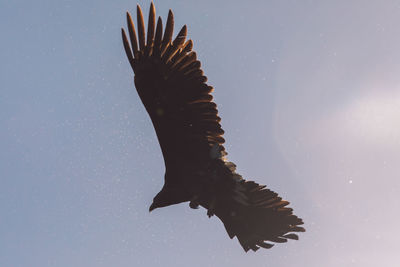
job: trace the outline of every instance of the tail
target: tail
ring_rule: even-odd
[[[269,248],[273,247],[274,243],[283,243],[290,239],[298,240],[298,235],[294,232],[305,232],[305,228],[298,226],[303,224],[302,220],[293,214],[293,209],[286,207],[289,203],[278,196],[278,194],[253,181],[245,181],[239,174],[235,173],[235,165],[229,162],[225,162],[226,167],[230,168],[231,179],[235,181],[233,188],[216,199],[214,205],[208,205],[213,207],[212,213],[218,216],[223,223],[230,238],[236,237],[243,248],[246,252],[251,249],[256,252],[260,247],[265,248]]]

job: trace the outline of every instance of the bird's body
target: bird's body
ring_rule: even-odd
[[[130,43],[123,29],[122,34],[125,50],[135,74],[135,85],[139,95],[153,123],[163,153],[166,170],[164,186],[154,199],[149,210],[188,201],[191,208],[204,207],[207,211],[208,216],[215,215],[221,219],[230,237],[236,236],[245,251],[256,250],[260,247],[269,248],[274,245],[266,242],[285,242],[289,239],[298,239],[297,235],[290,233],[305,231],[299,225],[303,224],[302,220],[292,213],[292,209],[285,207],[290,203],[283,200],[274,192],[252,181],[246,181],[235,171],[236,165],[226,160],[227,154],[223,146],[224,140],[216,105],[212,100],[211,92],[213,88],[206,84],[207,79],[200,68],[201,64],[196,58],[196,53],[192,51],[193,44],[191,40],[186,41],[186,25],[181,30],[172,42],[173,24],[173,15],[170,10],[164,33],[161,18],[155,23],[155,6],[151,4],[146,42],[143,16],[139,5],[137,10],[138,24],[138,40],[129,12],[127,15]]]

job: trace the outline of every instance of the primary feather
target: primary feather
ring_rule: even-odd
[[[137,37],[132,17],[127,13],[129,40],[123,28],[122,37],[127,57],[135,74],[135,87],[153,123],[162,151],[166,169],[164,186],[154,199],[149,210],[188,201],[193,209],[199,206],[206,208],[209,216],[215,215],[221,219],[230,238],[236,237],[245,251],[272,247],[274,243],[282,243],[290,239],[299,239],[293,232],[304,232],[303,221],[292,213],[292,209],[286,207],[289,203],[264,186],[252,181],[246,181],[237,173],[235,164],[227,161],[222,130],[216,104],[212,100],[212,87],[206,84],[207,79],[204,75],[193,48],[192,40],[186,40],[187,29],[184,25],[173,41],[174,17],[170,9],[164,32],[161,17],[155,22],[155,8],[151,2],[146,41],[144,20],[141,8],[137,5]]]

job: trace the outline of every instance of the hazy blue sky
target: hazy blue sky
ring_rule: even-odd
[[[215,216],[209,220],[204,209],[193,211],[185,203],[147,213],[152,199],[162,186],[164,169],[161,153],[151,122],[137,95],[133,82],[133,76],[121,44],[120,27],[125,26],[125,10],[135,11],[136,2],[130,0],[108,1],[66,0],[10,1],[0,0],[0,82],[0,265],[9,267],[166,266],[237,266],[356,267],[399,266],[400,172],[400,3],[396,1],[228,1],[155,1],[157,13],[165,18],[170,7],[174,11],[177,28],[185,23],[210,84],[215,87],[214,95],[220,111],[230,159],[238,165],[238,171],[245,177],[267,185],[290,201],[297,215],[304,219],[307,232],[295,241],[255,253],[244,253],[236,240],[229,239],[220,221]],[[147,15],[150,1],[139,1]]]

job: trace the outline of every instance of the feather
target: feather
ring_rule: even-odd
[[[180,32],[178,34],[174,41],[173,40],[172,45],[169,46],[163,55],[163,62],[166,63],[176,54],[182,45],[185,41],[186,36],[187,32],[186,25],[184,25]]]
[[[283,243],[287,242],[287,239],[278,237],[273,237],[275,238],[269,238],[267,239],[276,243]]]
[[[299,232],[305,232],[305,229],[302,227],[294,226],[290,228],[290,231]]]
[[[203,72],[201,69],[191,69],[193,70],[189,70],[187,73],[183,74],[189,79],[190,79],[203,76],[204,73]],[[195,61],[194,63],[196,63]]]
[[[264,207],[264,208],[268,209],[269,208],[275,208],[275,209],[283,207],[289,204],[291,204],[287,201],[280,201],[280,202],[269,205]]]
[[[134,59],[131,50],[128,40],[126,36],[126,34],[123,28],[121,28],[121,30],[123,41],[124,48],[127,55],[129,61],[131,65],[132,69],[134,69],[134,63],[133,65]]]
[[[141,9],[139,5],[137,5],[137,15],[138,31],[139,47],[141,51],[143,51],[145,47],[145,29],[143,15]]]
[[[152,42],[153,44],[155,29],[155,8],[153,3],[151,1],[151,4],[149,14],[148,24],[147,39],[147,46],[151,46]]]
[[[252,188],[253,189],[249,191],[251,192],[260,191],[260,190],[265,188],[267,186],[263,185],[256,185]]]
[[[153,3],[151,3],[149,14],[148,23],[147,40],[145,52],[145,57],[148,57],[152,52],[154,40],[155,28],[155,8]]]
[[[159,17],[157,22],[156,31],[154,42],[154,51],[155,57],[159,57],[161,55],[160,44],[161,46],[162,34],[162,21],[161,17]]]
[[[188,99],[188,104],[191,104],[204,102],[208,102],[212,101],[213,97],[212,95],[201,95],[199,96],[193,96],[193,97]],[[219,117],[219,121],[218,120],[214,120],[218,122],[221,121]]]
[[[165,53],[164,52],[164,51],[170,43],[172,39],[174,23],[174,19],[173,14],[171,10],[169,10],[167,21],[165,29],[161,47],[161,54]]]
[[[254,251],[256,251],[260,248],[256,245],[252,245],[254,244],[248,246]]]
[[[262,241],[258,243],[259,246],[264,248],[269,249],[273,247],[274,245],[269,243],[263,242]]]
[[[181,47],[185,42],[185,41],[187,34],[187,27],[185,24],[181,29],[176,37],[173,42],[173,46],[177,47]]]
[[[192,42],[193,41],[189,40],[185,42],[173,57],[172,57],[170,62],[168,62],[168,66],[170,69],[174,69],[174,66],[178,63],[185,57],[187,53],[191,51],[192,47]]]
[[[133,21],[129,12],[126,13],[127,17],[127,21],[129,34],[134,56],[136,59],[138,56],[138,47],[136,35],[135,29]]]
[[[191,75],[189,74],[196,71],[201,71],[201,74],[203,74],[202,70],[200,69],[201,65],[200,61],[197,60],[189,64],[185,67],[181,69],[181,73],[182,71],[183,75],[187,76]]]
[[[196,53],[194,52],[190,52],[176,65],[175,70],[180,71],[190,64],[194,61],[196,61]]]
[[[285,238],[292,239],[294,240],[298,240],[299,239],[298,235],[294,234],[287,234],[282,236]]]

